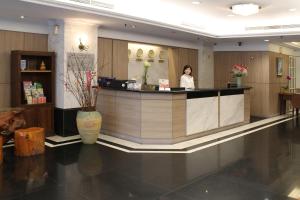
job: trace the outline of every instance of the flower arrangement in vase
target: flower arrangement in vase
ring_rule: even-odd
[[[236,79],[237,83],[237,87],[241,87],[241,78],[245,76],[247,76],[248,72],[247,66],[246,68],[244,65],[238,64],[234,64],[232,70],[233,75]]]
[[[283,91],[284,92],[289,92],[289,83],[291,80],[292,79],[291,76],[288,75],[286,78],[288,82],[286,86],[282,86],[281,88]]]
[[[76,121],[77,125],[78,131],[81,137],[83,143],[88,144],[93,144],[97,142],[98,136],[100,132],[102,121],[102,117],[100,113],[96,111],[97,94],[99,89],[97,85],[96,76],[96,72],[94,71],[96,64],[94,64],[94,60],[89,58],[88,55],[75,53],[74,52],[69,55],[73,62],[69,61],[64,79],[64,83],[66,90],[72,94],[77,101],[81,108],[77,113]]]
[[[144,64],[144,73],[142,78],[143,80],[143,85],[148,85],[148,70],[150,66],[151,68],[151,64],[147,61],[145,61]]]

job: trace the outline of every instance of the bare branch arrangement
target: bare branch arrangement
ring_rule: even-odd
[[[83,111],[95,111],[96,109],[97,94],[99,89],[95,82],[96,73],[94,69],[96,65],[93,59],[89,59],[88,54],[78,54],[74,52],[69,54],[72,58],[72,62],[68,61],[66,76],[64,80],[64,84],[66,89],[73,95],[81,107]]]

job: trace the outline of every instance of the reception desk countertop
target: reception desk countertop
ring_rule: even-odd
[[[228,91],[242,91],[251,89],[251,87],[240,87],[238,88],[199,88],[192,90],[175,90],[167,91],[149,90],[141,90],[121,89],[103,88],[101,89],[109,90],[133,92],[146,93],[165,93],[169,94],[170,93],[179,94],[192,93],[196,93],[203,92],[203,93],[207,92],[211,92]]]

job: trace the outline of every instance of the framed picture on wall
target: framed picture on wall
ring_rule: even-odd
[[[276,60],[276,72],[277,76],[282,76],[283,74],[283,58],[279,57],[277,57]]]

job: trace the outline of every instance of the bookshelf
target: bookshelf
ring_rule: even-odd
[[[11,103],[12,107],[20,107],[25,108],[24,115],[28,127],[36,126],[45,128],[47,136],[52,135],[54,131],[54,116],[55,94],[55,53],[53,52],[20,51],[11,51]],[[32,83],[29,88],[23,83]]]

